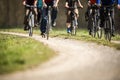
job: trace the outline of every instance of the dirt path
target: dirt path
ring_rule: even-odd
[[[43,44],[47,45],[53,49],[58,52],[58,55],[49,61],[42,65],[37,67],[37,68],[29,70],[19,72],[7,75],[0,76],[0,80],[120,80],[120,51],[116,50],[115,49],[100,45],[100,46],[94,43],[88,43],[80,41],[65,39],[55,38],[51,38],[48,40],[45,39],[40,36],[34,35],[32,38],[39,41],[45,43]],[[22,36],[27,36],[29,35],[14,33],[8,33],[11,34]]]

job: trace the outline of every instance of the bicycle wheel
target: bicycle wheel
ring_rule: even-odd
[[[112,18],[110,16],[108,20],[106,20],[106,21],[105,34],[105,39],[109,41],[111,41],[112,34],[111,36],[112,32]]]
[[[75,20],[72,20],[71,25],[71,35],[76,35],[76,31],[77,33],[76,29]]]
[[[102,37],[103,30],[102,32],[103,29],[100,27],[100,19],[98,19],[97,22],[97,36],[100,40]]]
[[[29,25],[29,36],[32,36],[33,34],[34,21],[34,15],[31,13],[30,12],[31,16],[30,14]]]
[[[48,19],[47,24],[46,31],[47,41],[49,38],[49,33],[51,25],[51,11],[49,6],[48,15]]]
[[[92,18],[91,22],[92,20],[91,24],[92,30],[91,28],[92,32],[91,33],[92,37],[95,37],[96,35],[96,23],[95,18]]]

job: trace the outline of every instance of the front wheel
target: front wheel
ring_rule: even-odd
[[[33,13],[30,17],[29,22],[29,36],[32,36],[33,34],[34,21],[34,17]]]
[[[32,36],[33,34],[33,29],[34,28],[30,27],[29,32],[29,36]]]
[[[76,35],[77,32],[76,27],[77,29],[77,25],[75,25],[75,21],[73,20],[71,24],[71,35]]]
[[[109,18],[106,22],[105,27],[105,39],[109,41],[111,41],[112,33],[112,20],[110,16]]]

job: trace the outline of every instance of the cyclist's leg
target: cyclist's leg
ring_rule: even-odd
[[[86,12],[85,13],[85,20],[88,21],[89,16],[89,12],[90,8],[88,5]]]
[[[40,24],[41,23],[42,13],[42,8],[37,8],[37,14],[38,12],[37,19],[37,23]]]
[[[75,25],[77,28],[78,24],[77,20],[79,16],[79,12],[78,9],[75,9]]]
[[[93,17],[92,12],[92,7],[90,7],[88,13],[89,17],[88,18],[88,26],[87,26],[89,33],[89,35],[91,35],[92,29],[92,15]]]
[[[47,13],[48,9],[49,8],[43,8],[42,13],[42,19],[40,27],[41,35],[42,35],[46,32],[47,20],[47,15],[48,11]]]
[[[67,33],[70,33],[71,31],[70,26],[71,28],[71,22],[70,24],[71,21],[70,16],[70,12],[71,11],[67,10],[67,21],[66,21]]]
[[[100,27],[103,28],[105,23],[105,17],[104,19],[105,15],[104,17],[104,10],[102,6],[100,9]]]
[[[114,23],[114,9],[113,7],[111,11],[112,23],[112,36],[116,36],[114,34],[115,30]]]
[[[34,19],[34,23],[35,25],[33,26],[37,27],[38,26],[37,23],[37,14],[38,16],[37,8],[35,8],[34,11],[34,17],[35,15]]]
[[[51,18],[52,20],[52,25],[53,27],[56,26],[56,21],[55,21],[57,17],[58,9],[57,7],[53,7],[52,10]]]
[[[24,24],[24,30],[28,30],[29,26],[28,28],[28,15],[30,11],[30,9],[26,7],[25,6],[25,11]]]

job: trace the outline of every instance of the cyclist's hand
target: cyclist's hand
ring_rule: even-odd
[[[120,5],[117,5],[117,7],[120,11]]]
[[[23,3],[24,7],[26,4],[26,2],[24,0]]]
[[[43,7],[45,7],[46,9],[47,5],[46,3],[45,3],[43,3]]]
[[[80,5],[80,8],[83,8],[83,5]]]
[[[88,6],[92,6],[90,4],[90,1],[88,1]]]

